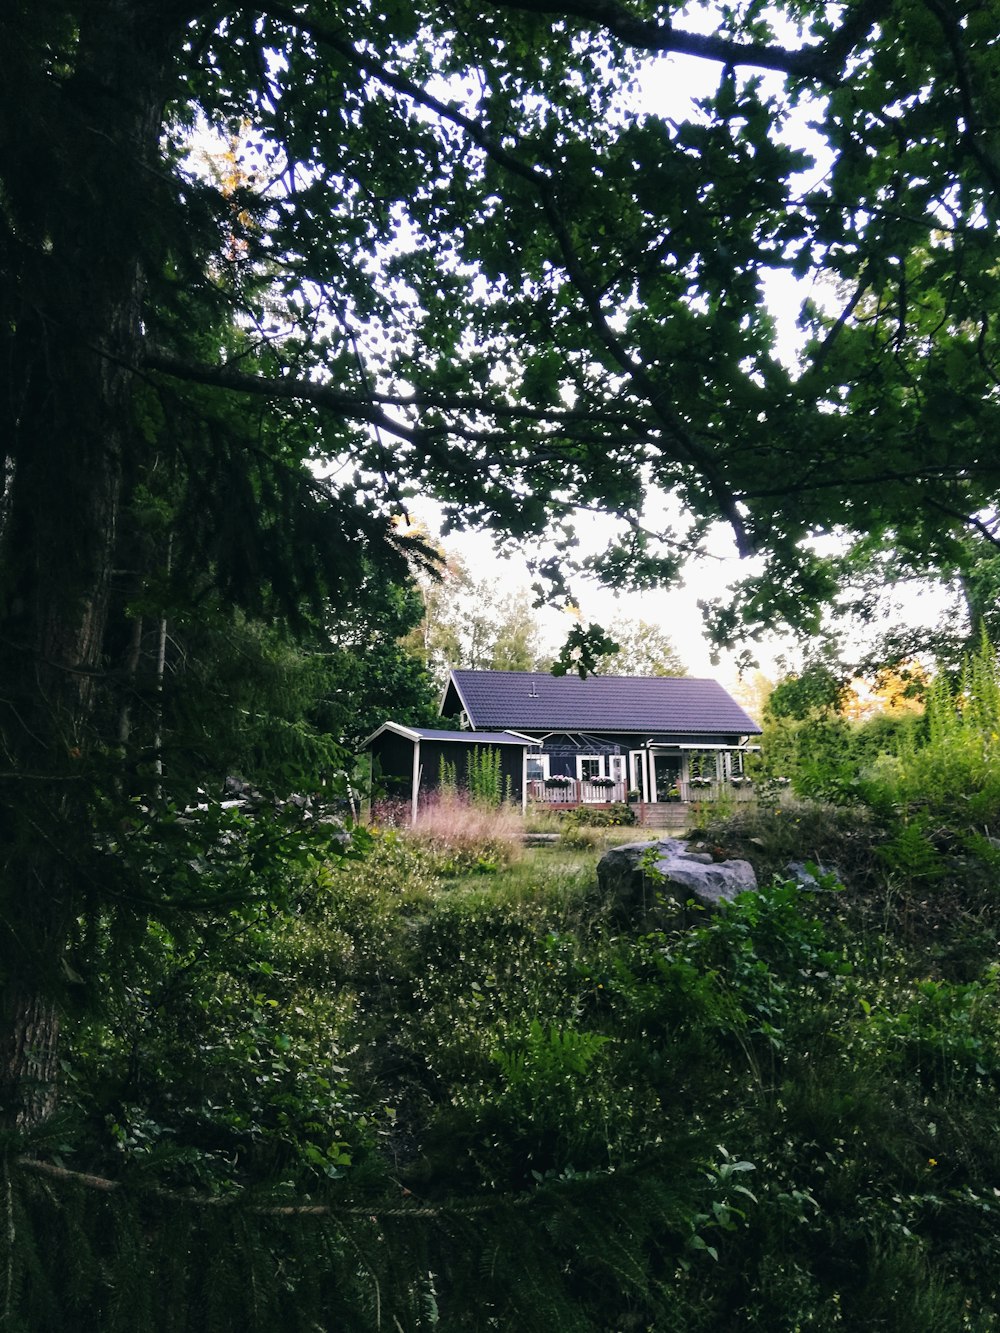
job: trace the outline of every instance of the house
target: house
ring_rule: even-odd
[[[743,761],[761,730],[717,681],[682,677],[555,676],[542,672],[452,670],[443,700],[442,715],[459,719],[465,734],[504,731],[535,739],[538,748],[526,755],[526,785],[529,797],[554,803],[601,802],[624,799],[631,790],[646,804],[716,795],[723,786],[737,794],[745,785]]]
[[[362,747],[370,755],[371,779],[368,789],[407,803],[411,820],[416,818],[422,799],[439,788],[446,773],[460,789],[469,786],[469,773],[475,762],[474,756],[492,752],[497,760],[499,789],[504,796],[524,807],[527,797],[526,771],[528,751],[538,749],[533,739],[503,730],[456,731],[407,726],[389,721],[367,738]]]

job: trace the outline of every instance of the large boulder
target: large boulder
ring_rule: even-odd
[[[653,928],[677,916],[690,900],[702,908],[714,909],[746,892],[756,892],[758,888],[755,872],[749,862],[741,859],[716,859],[710,852],[692,850],[680,839],[664,838],[656,841],[631,843],[611,848],[602,857],[597,868],[598,885],[603,896],[614,904],[617,916],[646,928]]]

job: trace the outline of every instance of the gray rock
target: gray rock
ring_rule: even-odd
[[[785,867],[785,875],[802,889],[815,892],[821,891],[823,887],[819,882],[820,878],[832,875],[839,884],[843,881],[837,869],[820,863],[796,861],[789,861]]]
[[[680,839],[665,838],[657,841],[627,844],[609,849],[601,859],[597,868],[598,886],[603,895],[615,904],[616,914],[634,923],[651,928],[677,916],[691,899],[701,907],[713,909],[745,892],[756,892],[758,887],[755,873],[749,862],[739,859],[715,861],[710,854],[690,851]]]

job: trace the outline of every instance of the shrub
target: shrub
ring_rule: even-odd
[[[601,829],[577,822],[571,821],[565,823],[560,835],[560,844],[565,847],[581,850],[592,850],[597,851],[604,848],[606,840],[605,834]]]
[[[995,650],[985,639],[977,655],[966,662],[961,678],[954,686],[940,670],[927,695],[927,742],[903,750],[893,762],[884,760],[872,765],[862,789],[866,800],[884,813],[927,811],[936,819],[950,821],[958,828],[995,825],[1000,818],[1000,671]]]

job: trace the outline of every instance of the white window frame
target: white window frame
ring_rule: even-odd
[[[604,755],[589,755],[580,755],[576,757],[576,769],[578,781],[586,781],[596,778],[607,777],[605,759]],[[585,763],[596,763],[598,767],[596,772],[584,774],[583,767]]]
[[[526,764],[531,763],[538,762],[541,766],[542,771],[540,777],[536,776],[529,776],[528,780],[546,780],[551,776],[550,771],[550,755],[543,753],[539,754],[526,754]]]

